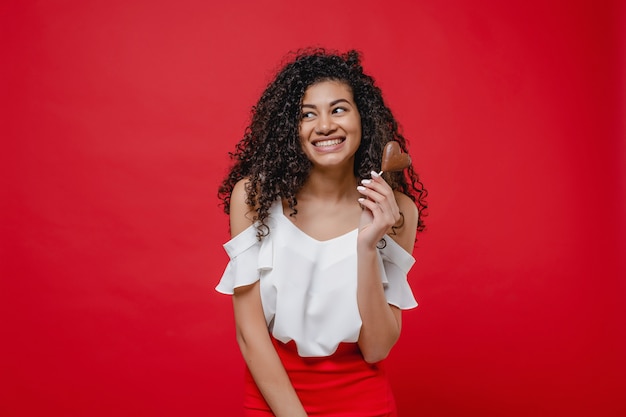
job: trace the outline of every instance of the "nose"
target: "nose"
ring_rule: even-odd
[[[322,114],[318,116],[317,121],[315,128],[315,133],[319,135],[327,135],[335,129],[334,123],[331,116],[326,114]]]

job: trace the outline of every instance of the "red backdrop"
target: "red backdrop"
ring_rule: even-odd
[[[618,1],[370,1],[317,2],[191,1],[19,1],[6,2],[1,22],[2,63],[1,266],[0,416],[239,416],[243,365],[235,341],[229,298],[213,292],[227,259],[220,245],[228,239],[227,219],[219,209],[215,191],[228,166],[227,154],[242,134],[250,109],[286,51],[309,45],[363,50],[365,67],[377,79],[409,138],[413,160],[430,192],[428,226],[416,247],[417,264],[409,277],[421,306],[405,314],[403,336],[389,360],[401,416],[626,416],[626,306],[626,192],[624,7]]]

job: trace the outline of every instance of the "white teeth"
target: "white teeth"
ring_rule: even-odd
[[[343,141],[340,139],[329,139],[331,140],[326,140],[320,141],[315,143],[314,146],[319,147],[329,146],[333,146],[341,143]]]

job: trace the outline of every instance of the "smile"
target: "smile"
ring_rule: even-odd
[[[343,139],[338,138],[336,139],[332,139],[322,140],[314,143],[313,145],[316,147],[321,147],[334,146],[339,144],[343,142]]]

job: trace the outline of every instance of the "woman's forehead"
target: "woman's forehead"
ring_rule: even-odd
[[[341,98],[353,100],[353,95],[352,90],[346,82],[339,80],[323,80],[310,85],[305,91],[302,102],[312,100],[317,101],[321,101],[332,98]]]

